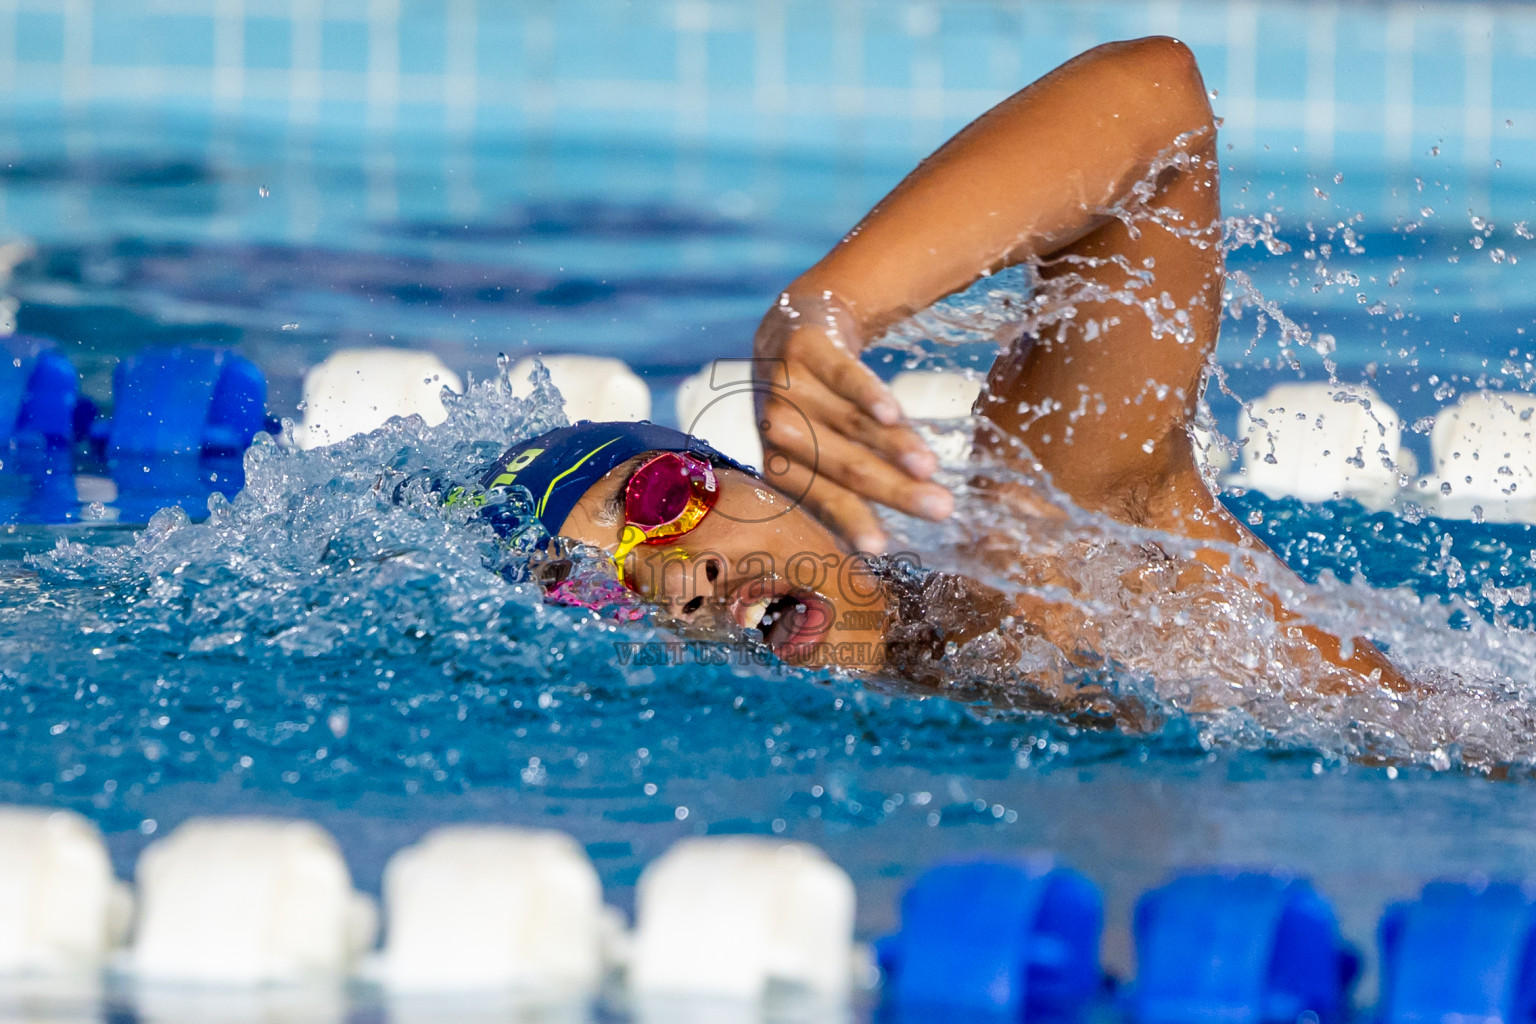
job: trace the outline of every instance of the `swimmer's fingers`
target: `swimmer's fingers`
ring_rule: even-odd
[[[873,554],[884,553],[888,542],[884,529],[872,506],[852,492],[815,473],[806,465],[791,462],[783,472],[769,477],[771,483],[785,494],[796,497],[804,507],[842,536],[858,551]]]
[[[781,468],[788,478],[783,485],[770,474],[769,481],[791,496],[806,493],[810,504],[856,545],[869,550],[862,528],[872,514],[864,507],[857,508],[842,500],[837,491],[851,492],[860,502],[873,501],[925,519],[942,520],[953,512],[953,496],[937,484],[917,481],[868,447],[830,429],[816,430],[815,419],[788,409],[786,400],[773,396],[765,400],[765,452],[767,469]],[[836,490],[816,491],[821,484],[835,485]],[[782,467],[775,466],[780,457],[788,464]]]
[[[943,519],[954,509],[952,495],[927,481],[939,463],[922,438],[904,422],[890,389],[856,357],[859,343],[847,318],[827,325],[802,319],[789,326],[783,318],[768,317],[754,342],[757,357],[780,363],[788,377],[759,390],[761,427],[769,480],[790,495],[805,494],[808,506],[858,547],[865,550],[883,550],[884,536],[869,502],[883,504],[923,518]],[[796,477],[782,484],[773,477],[784,472]]]
[[[858,357],[859,341],[853,338],[843,339],[835,337],[819,326],[807,326],[790,332],[780,338],[781,355],[789,365],[791,391],[807,375],[865,412],[879,424],[890,427],[901,422],[900,408],[889,388]]]
[[[915,480],[929,480],[938,468],[938,460],[922,437],[905,422],[890,427],[880,424],[858,406],[824,386],[818,379],[806,379],[777,402],[764,401],[764,437],[771,437],[776,425],[770,413],[782,410],[795,419],[810,424],[818,437],[828,433],[862,445],[887,462],[899,467]],[[866,494],[869,499],[882,500],[878,495]]]
[[[936,484],[918,480],[893,464],[869,446],[845,435],[817,415],[800,415],[785,398],[770,395],[764,402],[764,421],[769,425],[765,437],[765,449],[784,454],[791,463],[811,469],[817,479],[825,479],[868,500],[920,517],[935,520],[947,518],[953,512],[953,497],[946,489]]]

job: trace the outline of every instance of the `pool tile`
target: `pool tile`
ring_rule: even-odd
[[[19,59],[28,63],[61,62],[64,55],[64,20],[61,13],[50,11],[34,11],[19,11],[15,18],[14,31],[15,48]]]
[[[342,21],[326,21],[322,28],[321,67],[327,71],[365,72],[368,67],[368,26],[365,22]]]

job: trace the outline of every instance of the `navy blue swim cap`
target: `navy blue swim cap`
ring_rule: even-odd
[[[521,442],[509,449],[481,481],[484,488],[517,486],[528,489],[534,504],[534,514],[552,537],[558,534],[571,510],[592,485],[618,465],[645,452],[687,452],[715,464],[733,467],[756,476],[756,471],[728,457],[694,436],[649,422],[604,422],[582,421],[572,426],[556,429]]]

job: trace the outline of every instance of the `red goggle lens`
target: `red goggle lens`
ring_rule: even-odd
[[[628,522],[647,530],[665,526],[679,519],[687,509],[691,497],[703,501],[707,507],[712,507],[718,492],[713,485],[713,474],[709,465],[701,460],[677,453],[664,453],[649,461],[639,468],[631,478],[626,489],[625,513]]]

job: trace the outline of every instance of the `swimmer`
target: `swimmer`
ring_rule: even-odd
[[[785,289],[756,332],[755,355],[788,368],[788,389],[769,388],[760,415],[768,476],[757,475],[693,437],[655,425],[587,423],[533,438],[510,449],[483,481],[487,488],[526,486],[548,531],[607,552],[619,579],[684,628],[717,625],[758,635],[784,661],[890,674],[939,690],[967,657],[1042,706],[1069,710],[1095,706],[1103,692],[1083,685],[1084,672],[1133,666],[1155,675],[1159,656],[1201,659],[1233,692],[1188,700],[1190,710],[1242,702],[1243,686],[1259,686],[1276,663],[1299,674],[1312,697],[1410,688],[1401,673],[1367,639],[1337,636],[1292,612],[1273,583],[1276,572],[1302,590],[1260,541],[1222,507],[1200,471],[1190,431],[1218,335],[1223,278],[1215,121],[1193,55],[1175,39],[1152,38],[1102,45],[1068,62],[982,115],[920,164],[824,257]],[[1033,267],[1037,301],[1059,301],[1058,315],[1010,342],[995,361],[976,406],[978,455],[1013,471],[976,480],[998,509],[1046,526],[1025,551],[1008,531],[978,535],[976,555],[991,575],[1019,584],[1012,590],[854,554],[881,554],[889,543],[874,504],[940,522],[954,512],[954,496],[933,481],[939,462],[858,354],[883,330],[984,276],[1022,262]],[[1050,487],[1095,518],[1182,540],[1119,545],[1113,608],[1084,598],[1087,557],[1116,547],[1112,532],[1085,527],[1050,501]],[[1238,606],[1263,611],[1276,636],[1263,658],[1228,656],[1220,632],[1233,629]],[[795,558],[825,566],[816,588],[796,587]],[[1111,622],[1117,614],[1141,618],[1134,642]],[[1189,639],[1191,613],[1208,627]]]

